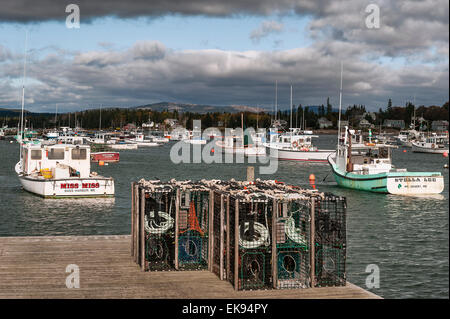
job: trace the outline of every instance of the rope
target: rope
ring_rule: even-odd
[[[172,228],[174,223],[174,219],[167,213],[160,211],[158,213],[159,217],[160,217],[166,220],[165,221],[161,221],[158,225],[156,222],[154,218],[155,212],[151,210],[150,215],[150,221],[148,221],[147,216],[148,215],[144,215],[144,227],[147,232],[153,234],[162,234],[166,232],[171,228]]]
[[[255,232],[259,234],[259,236],[254,236],[257,237],[253,240],[248,241],[241,238],[243,236],[240,236],[239,241],[239,245],[246,249],[251,248],[256,248],[262,245],[267,241],[269,237],[269,233],[266,227],[258,222],[254,222],[254,228]],[[249,222],[245,222],[244,225],[244,235],[249,229]],[[239,226],[239,231],[241,234],[241,226]]]
[[[189,225],[187,230],[181,232],[179,233],[183,233],[189,230],[194,230],[198,232],[203,236],[204,234],[204,232],[200,227],[198,219],[196,215],[195,204],[193,199],[190,203],[190,206],[188,216],[188,225]]]
[[[295,225],[295,220],[291,217],[286,221],[285,226],[285,231],[288,237],[293,241],[297,243],[305,245],[307,244],[305,239],[301,232],[300,228],[296,228]]]

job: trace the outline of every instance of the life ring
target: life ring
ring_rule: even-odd
[[[298,142],[296,141],[295,140],[292,144],[293,147],[296,148],[298,147]]]

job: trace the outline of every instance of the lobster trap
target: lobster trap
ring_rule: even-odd
[[[133,185],[133,195],[135,199],[133,207],[132,221],[133,225],[132,230],[132,238],[133,242],[135,259],[144,271],[149,270],[153,271],[160,270],[170,270],[174,268],[175,217],[176,209],[176,192],[171,185],[158,183],[136,184]]]
[[[299,197],[295,199],[277,201],[276,205],[276,209],[274,237],[276,248],[276,258],[274,266],[275,268],[275,287],[279,289],[300,288],[305,288],[310,287],[310,224],[311,202],[307,197]]]
[[[307,288],[312,287],[337,286],[346,285],[346,199],[327,193],[320,193],[315,190],[307,190],[275,181],[240,182],[236,181],[202,180],[198,182],[172,180],[168,182],[142,180],[132,184],[132,255],[142,270],[210,270],[222,280],[227,280],[237,290]]]
[[[177,190],[178,202],[177,208],[176,243],[176,249],[175,253],[177,257],[175,261],[175,268],[182,270],[193,270],[208,269],[209,254],[209,239],[211,194],[209,190],[199,185],[191,185],[188,187],[186,186]]]
[[[315,202],[314,208],[315,218],[315,287],[334,286],[344,286],[346,283],[346,271],[345,267],[346,263],[346,199],[343,197],[338,197],[331,194],[326,194],[323,199]]]

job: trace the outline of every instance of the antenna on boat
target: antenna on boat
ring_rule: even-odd
[[[276,79],[275,94],[275,122],[277,119],[277,81]]]
[[[290,128],[292,128],[292,86],[291,84],[290,91]]]
[[[340,132],[341,116],[342,98],[342,89],[343,71],[343,63],[341,60],[341,69],[340,86],[340,90],[339,103],[339,107],[338,124],[338,140],[337,144],[339,147]]]
[[[23,124],[24,118],[24,107],[25,89],[26,71],[26,67],[27,47],[28,35],[28,31],[26,31],[25,41],[24,60],[23,82],[22,93],[21,115],[21,117],[20,126],[18,134],[18,136],[20,131],[20,138],[18,141],[21,145],[24,135],[24,122]],[[20,151],[19,154],[21,160],[22,158],[22,147],[19,147]]]
[[[102,104],[100,106],[100,110],[99,125],[99,131],[101,131],[101,118]]]
[[[21,114],[21,122],[20,127],[21,133],[20,143],[23,139],[24,135],[24,104],[25,98],[24,100],[25,95],[25,91],[26,71],[26,65],[27,51],[28,31],[26,31],[25,43],[24,58],[23,78],[22,95]]]
[[[55,104],[56,109],[55,114],[55,129],[57,129],[57,113],[58,111],[57,104]]]

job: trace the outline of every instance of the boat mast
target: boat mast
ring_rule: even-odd
[[[342,88],[343,70],[343,63],[341,60],[341,69],[340,86],[339,104],[338,127],[338,139],[337,144],[339,148],[340,131],[341,117],[342,97]]]
[[[26,71],[26,66],[27,50],[28,32],[26,31],[25,45],[24,58],[23,78],[22,95],[21,114],[21,118],[20,127],[21,135],[20,142],[23,140],[24,136],[24,103],[25,91]]]
[[[292,86],[291,84],[290,91],[290,128],[294,127],[292,125]]]
[[[101,117],[102,105],[100,105],[100,110],[99,125],[99,131],[101,131]]]
[[[243,117],[243,113],[241,113],[241,119],[242,135],[242,147],[245,148],[244,133],[244,126]]]
[[[57,104],[55,104],[56,109],[55,114],[55,131],[57,128],[57,110],[58,112]]]
[[[276,92],[275,97],[275,122],[277,119],[277,81],[276,79],[275,94]]]
[[[26,70],[26,64],[27,50],[28,32],[26,31],[25,43],[24,60],[23,82],[22,93],[21,115],[20,128],[18,134],[20,131],[20,139],[18,139],[19,143],[22,144],[22,142],[24,135],[24,123],[23,125],[24,117],[24,104],[25,90]],[[20,150],[19,154],[21,160],[22,158],[22,148],[20,145]]]

